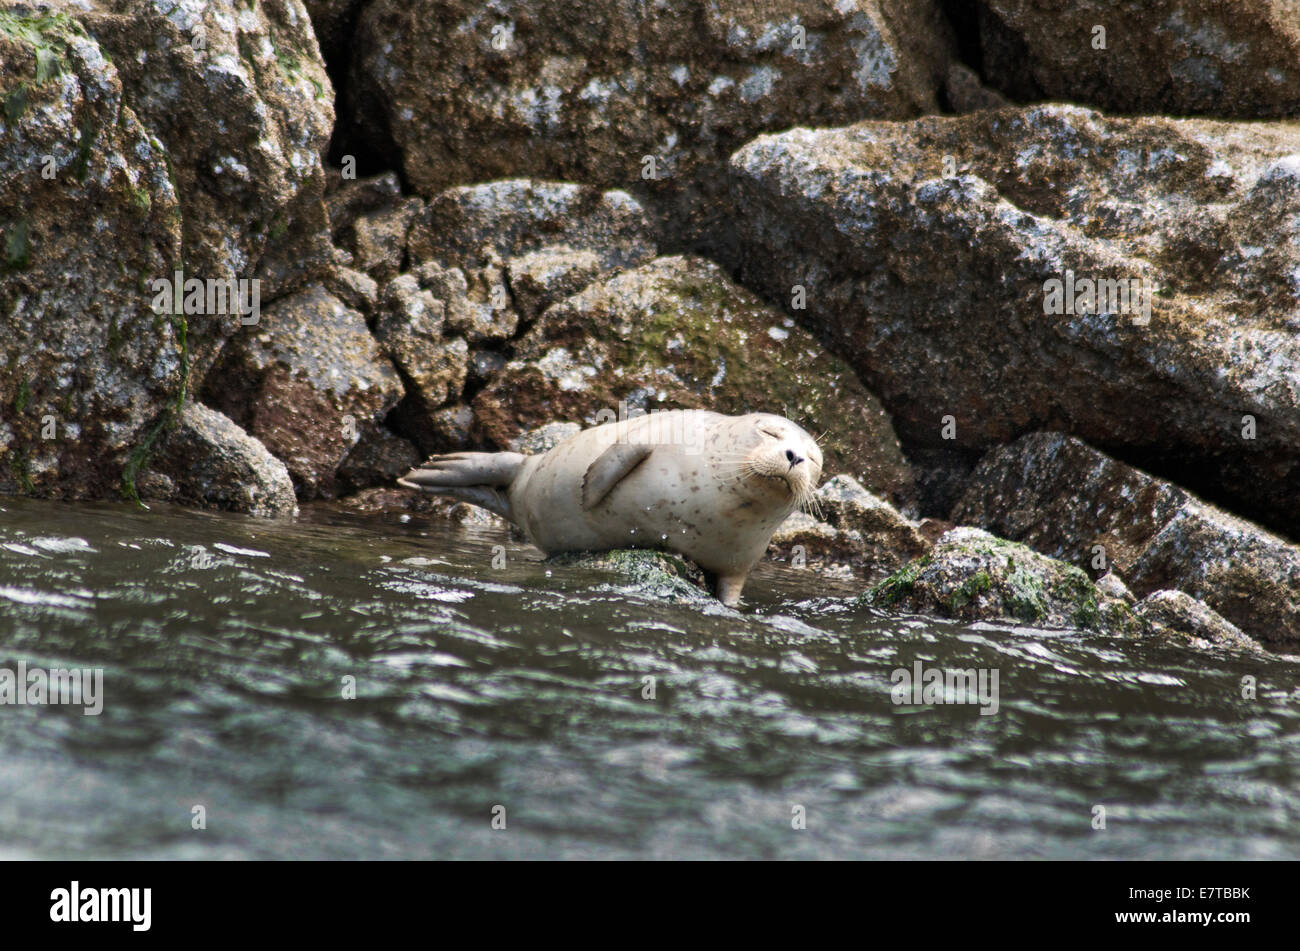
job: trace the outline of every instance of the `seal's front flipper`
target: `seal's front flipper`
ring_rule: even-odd
[[[582,490],[582,508],[588,512],[599,505],[623,478],[627,476],[652,453],[654,445],[617,443],[607,448],[588,468],[584,476]]]
[[[741,591],[746,581],[748,572],[740,574],[721,575],[717,578],[716,591],[717,598],[727,607],[735,608],[739,606]]]

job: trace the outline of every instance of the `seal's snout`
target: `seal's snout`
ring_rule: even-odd
[[[786,449],[785,453],[785,457],[789,463],[789,468],[792,469],[797,465],[805,461],[804,457],[791,449]]]

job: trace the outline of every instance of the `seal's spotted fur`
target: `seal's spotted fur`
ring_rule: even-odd
[[[717,578],[717,595],[726,605],[737,605],[746,576],[764,553],[772,533],[797,506],[808,501],[821,476],[822,454],[812,437],[792,421],[769,413],[730,417],[708,411],[684,410],[643,416],[582,431],[539,455],[525,456],[515,453],[459,453],[434,457],[399,480],[400,485],[476,503],[512,520],[537,547],[548,553],[639,547],[667,548],[686,555]]]

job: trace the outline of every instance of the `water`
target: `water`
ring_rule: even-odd
[[[68,505],[0,498],[0,667],[103,667],[105,704],[98,718],[67,707],[0,706],[0,856],[174,858],[830,857],[1287,858],[1300,854],[1300,661],[1272,656],[1192,652],[1089,635],[990,625],[960,626],[854,609],[845,590],[812,573],[766,565],[749,582],[746,611],[653,600],[595,571],[543,564],[538,553],[489,530],[308,513],[294,523],[118,504]],[[985,717],[973,706],[894,706],[889,673],[919,659],[928,666],[999,669],[1000,711]],[[1242,700],[1241,677],[1257,677],[1258,699]],[[195,804],[205,808],[207,829],[190,828]],[[1092,829],[1094,805],[1106,806],[1106,829]],[[491,828],[496,806],[505,807],[505,830]],[[791,828],[796,805],[806,812],[806,829]],[[494,545],[505,545],[505,567],[493,568]],[[655,677],[655,699],[643,699],[644,677]],[[356,699],[342,699],[346,678],[355,678]]]

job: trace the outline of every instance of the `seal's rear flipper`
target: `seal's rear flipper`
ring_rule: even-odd
[[[486,453],[465,452],[433,456],[422,465],[411,470],[396,482],[404,487],[458,499],[483,507],[508,519],[512,518],[508,501],[501,488],[508,487],[517,474],[525,456],[511,452]]]
[[[650,455],[655,446],[642,444],[617,443],[608,447],[587,469],[584,475],[582,490],[582,509],[589,511],[599,505],[618,483]]]

